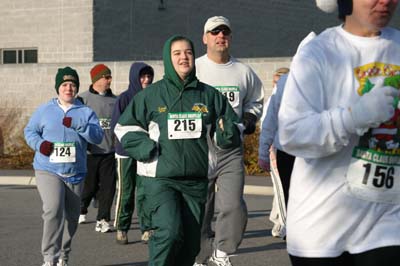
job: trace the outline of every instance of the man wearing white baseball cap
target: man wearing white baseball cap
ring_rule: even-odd
[[[339,18],[343,21],[342,25],[326,29],[301,49],[293,59],[281,103],[278,120],[279,126],[278,131],[280,143],[284,151],[296,156],[290,184],[290,194],[287,213],[287,249],[293,266],[344,266],[394,266],[400,264],[400,139],[398,118],[400,114],[398,102],[400,82],[400,31],[387,26],[395,12],[399,0],[338,0],[326,1],[318,0],[317,5],[325,11],[337,10]],[[385,139],[393,131],[392,139]]]
[[[233,149],[223,150],[216,148],[211,153],[208,176],[209,180],[208,195],[202,229],[202,237],[201,250],[196,259],[195,265],[205,265],[209,256],[211,262],[218,266],[231,266],[229,255],[235,252],[242,241],[247,222],[247,208],[243,197],[244,177],[243,146]],[[229,102],[242,122],[243,134],[254,134],[256,123],[262,114],[263,100],[263,88],[260,80],[251,68],[231,56],[229,51],[232,39],[232,27],[230,21],[224,16],[215,16],[208,19],[204,25],[203,42],[207,47],[207,53],[196,60],[196,76],[203,82],[213,86],[228,98]],[[212,242],[213,233],[211,229],[211,223],[214,213],[214,208],[218,210],[215,226],[215,238]],[[217,192],[214,191],[217,186]]]

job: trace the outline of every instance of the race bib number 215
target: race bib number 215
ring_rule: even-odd
[[[202,114],[197,112],[188,112],[184,113],[168,113],[168,139],[189,139],[200,138],[202,131]]]

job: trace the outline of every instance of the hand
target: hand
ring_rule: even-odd
[[[42,142],[40,146],[40,153],[41,153],[46,156],[50,156],[51,152],[52,153],[54,146],[55,145],[51,142],[45,140],[45,141]]]
[[[224,130],[224,122],[223,118],[220,118],[218,121],[218,125],[221,131],[223,132]]]
[[[70,128],[72,123],[72,117],[64,117],[63,120],[63,122],[62,122],[65,127]]]
[[[394,88],[390,86],[383,86],[383,81],[377,82],[371,91],[363,95],[350,109],[350,113],[352,120],[354,124],[352,128],[356,130],[359,129],[363,129],[374,128],[378,126],[382,123],[389,120],[394,114],[394,109],[393,105],[395,97],[399,96],[399,91]]]
[[[256,126],[257,118],[254,114],[246,112],[243,115],[243,124],[245,127],[244,134],[251,134],[255,132]]]
[[[267,172],[270,172],[271,171],[270,166],[270,162],[260,159],[258,161],[258,166],[259,164],[260,168]]]
[[[237,147],[241,144],[240,134],[241,135],[237,125],[233,121],[222,116],[217,119],[216,124],[216,142],[218,147],[222,149],[225,149]]]

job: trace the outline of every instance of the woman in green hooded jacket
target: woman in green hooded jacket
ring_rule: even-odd
[[[121,116],[115,128],[115,133],[130,156],[137,160],[138,187],[137,196],[137,205],[143,214],[138,220],[146,219],[151,226],[151,235],[149,241],[149,266],[192,266],[200,246],[200,232],[207,192],[207,179],[210,149],[213,140],[220,149],[238,147],[241,141],[238,126],[238,118],[225,97],[212,87],[201,82],[195,77],[194,52],[193,42],[182,36],[174,36],[166,41],[163,51],[163,57],[165,72],[163,79],[151,85],[146,89],[137,94]]]

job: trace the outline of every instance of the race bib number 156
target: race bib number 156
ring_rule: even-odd
[[[346,175],[347,181],[347,186],[352,195],[362,199],[374,202],[392,203],[396,204],[400,203],[400,182],[399,178],[400,172],[400,166],[398,163],[400,159],[398,155],[387,154],[370,149],[367,149],[356,147],[353,152],[353,156]]]

